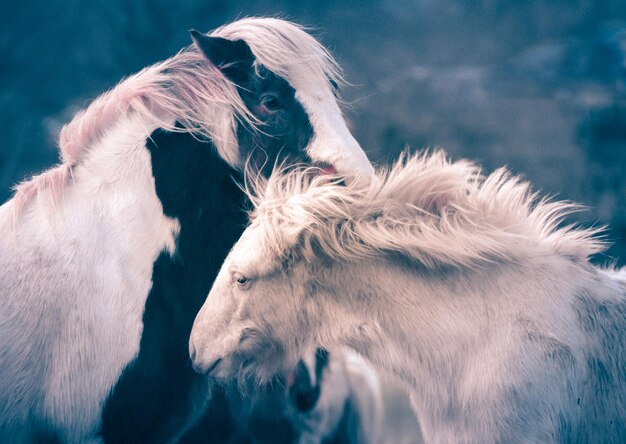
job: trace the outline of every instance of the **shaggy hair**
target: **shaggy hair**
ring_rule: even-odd
[[[261,224],[268,247],[282,257],[295,253],[310,261],[321,252],[334,260],[353,260],[383,253],[400,254],[427,267],[446,265],[461,267],[475,267],[499,260],[515,260],[522,257],[555,253],[582,260],[605,249],[603,242],[594,237],[601,229],[579,229],[561,224],[564,218],[581,207],[567,202],[552,202],[531,192],[529,184],[501,168],[485,178],[477,166],[466,160],[451,162],[442,151],[403,157],[392,168],[379,170],[371,184],[364,186],[361,181],[345,185],[340,179],[316,174],[311,168],[292,171],[280,170],[267,180],[257,177],[249,181],[248,192],[255,206],[251,216],[253,224]]]
[[[235,131],[235,119],[240,119],[252,127],[258,127],[259,123],[243,102],[235,86],[192,45],[169,59],[146,68],[122,81],[115,88],[99,97],[86,109],[80,112],[61,130],[59,141],[61,164],[18,185],[14,199],[16,213],[41,190],[49,190],[53,198],[60,194],[72,173],[72,169],[94,142],[118,121],[131,113],[142,116],[169,131],[188,132],[213,141],[222,157],[233,166],[240,163]],[[313,93],[318,88],[331,88],[344,83],[340,67],[326,49],[300,26],[283,20],[271,18],[246,18],[218,28],[209,35],[233,40],[242,39],[249,45],[256,58],[256,66],[262,65],[286,80],[297,90],[305,90]]]

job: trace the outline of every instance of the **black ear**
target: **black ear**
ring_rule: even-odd
[[[255,57],[246,42],[242,40],[230,40],[219,37],[208,36],[195,30],[190,30],[191,37],[195,44],[209,61],[233,82],[241,84],[249,78]]]

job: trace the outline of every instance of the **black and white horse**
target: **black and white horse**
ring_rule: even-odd
[[[335,97],[335,85],[342,82],[340,70],[328,52],[311,36],[294,24],[276,19],[247,18],[222,27],[208,35],[192,32],[194,44],[168,60],[144,69],[101,96],[63,128],[60,137],[61,164],[18,186],[15,196],[0,208],[0,409],[0,442],[28,442],[47,440],[66,442],[173,442],[204,412],[209,385],[206,378],[193,372],[188,355],[188,339],[192,324],[226,255],[246,224],[245,196],[232,179],[249,159],[261,170],[278,162],[307,162],[347,176],[369,176],[373,173],[367,158],[347,128]]]

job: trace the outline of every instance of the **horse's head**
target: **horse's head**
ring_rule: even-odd
[[[190,336],[190,353],[194,367],[198,372],[207,373],[216,378],[243,377],[249,372],[262,381],[268,381],[275,374],[295,368],[299,358],[314,351],[317,343],[313,332],[319,324],[324,309],[323,296],[324,289],[317,286],[315,278],[315,265],[298,258],[288,258],[276,250],[273,238],[268,238],[265,224],[256,219],[246,230],[225,261],[203,306],[197,316]],[[297,242],[297,233],[291,233],[288,226],[279,232],[284,238],[280,241],[285,246]]]
[[[248,190],[255,207],[251,222],[226,258],[194,323],[190,338],[190,352],[195,370],[223,378],[243,376],[249,372],[263,380],[269,380],[272,375],[295,367],[299,358],[313,352],[318,347],[332,347],[346,339],[365,332],[360,311],[361,301],[352,299],[344,294],[359,288],[359,282],[351,282],[351,276],[356,277],[354,262],[363,246],[354,228],[376,218],[376,209],[370,218],[371,190],[377,190],[377,180],[364,184],[356,180],[344,186],[340,176],[321,176],[310,173],[310,168],[271,174],[269,179],[258,178]],[[350,243],[351,247],[344,249],[343,243]],[[363,288],[370,294],[372,288]]]
[[[211,64],[216,67],[236,88],[247,109],[246,114],[237,116],[238,167],[243,168],[248,159],[267,176],[276,163],[300,163],[313,164],[330,171],[349,176],[372,176],[373,170],[363,151],[348,129],[337,102],[335,86],[341,79],[338,66],[326,50],[306,32],[294,24],[279,19],[244,19],[218,29],[209,35],[191,31],[196,46]]]

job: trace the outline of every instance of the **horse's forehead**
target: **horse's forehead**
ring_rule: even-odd
[[[337,104],[336,97],[329,79],[321,72],[308,72],[301,67],[297,66],[291,66],[277,72],[272,71],[274,74],[283,79],[293,87],[296,92],[296,96],[307,101],[312,102],[317,107],[319,103],[328,101]],[[336,106],[338,112],[340,107]]]
[[[329,81],[324,78],[317,82],[301,80],[300,82],[294,81],[292,85],[295,91],[295,98],[301,105],[308,118],[313,131],[313,137],[306,148],[306,153],[313,161],[327,163],[331,165],[341,174],[358,177],[372,177],[373,169],[361,147],[350,132]]]
[[[232,262],[236,265],[243,268],[250,269],[259,274],[265,274],[274,270],[279,264],[279,259],[276,253],[276,249],[269,245],[269,237],[265,226],[262,226],[258,221],[254,221],[243,233],[233,250]]]
[[[295,98],[299,101],[311,120],[313,126],[318,126],[331,120],[336,119],[343,122],[343,116],[332,91],[312,88],[301,88],[299,89],[294,87],[295,91]]]

